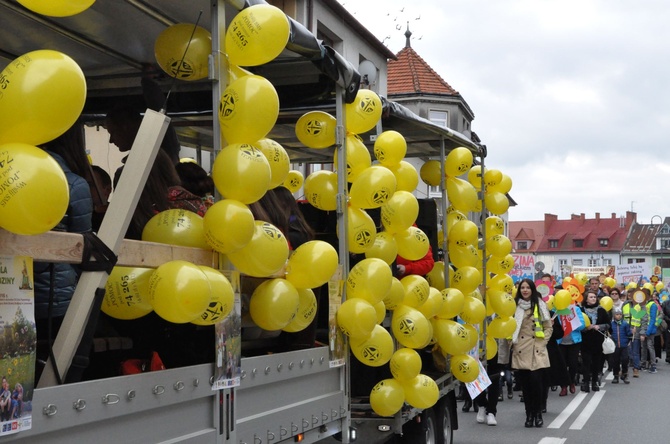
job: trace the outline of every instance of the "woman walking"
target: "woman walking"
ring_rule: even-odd
[[[552,335],[552,320],[546,305],[532,280],[523,278],[520,282],[515,299],[517,303],[517,308],[514,316],[517,324],[516,329],[512,337],[512,367],[517,370],[517,375],[521,385],[526,413],[525,427],[542,427],[543,420],[541,411],[544,397],[545,369],[551,366],[546,346]]]
[[[582,306],[582,310],[589,318],[590,324],[582,333],[582,337],[581,354],[583,367],[582,372],[584,379],[581,388],[581,392],[589,392],[589,383],[590,381],[592,391],[599,391],[599,380],[603,369],[604,355],[602,349],[602,344],[604,340],[604,336],[609,330],[610,321],[606,310],[599,305],[596,293],[592,291],[588,291]]]

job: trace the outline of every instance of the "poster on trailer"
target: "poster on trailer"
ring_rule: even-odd
[[[20,432],[32,428],[32,397],[34,392],[36,332],[34,309],[34,287],[32,258],[25,256],[0,256],[0,374],[2,378],[0,389],[0,437]]]

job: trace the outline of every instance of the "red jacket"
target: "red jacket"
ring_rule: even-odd
[[[422,258],[415,261],[411,261],[404,258],[398,255],[396,260],[397,264],[405,266],[405,272],[402,276],[398,276],[398,279],[408,275],[413,274],[424,276],[430,272],[433,268],[434,264],[434,260],[432,250],[430,246],[429,247],[427,254]]]

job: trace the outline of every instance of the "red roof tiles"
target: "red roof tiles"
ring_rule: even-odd
[[[460,94],[435,72],[410,46],[407,46],[397,53],[397,60],[389,60],[388,65],[387,91],[389,95],[406,94],[426,94],[439,95],[460,96]]]

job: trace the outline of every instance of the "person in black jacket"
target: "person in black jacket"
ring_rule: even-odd
[[[603,367],[604,355],[602,349],[602,344],[604,340],[604,335],[609,329],[610,321],[606,310],[599,305],[595,291],[588,290],[581,309],[589,318],[591,324],[582,331],[581,355],[582,357],[582,372],[584,379],[581,388],[582,392],[589,392],[589,384],[592,391],[599,391],[599,380]]]

